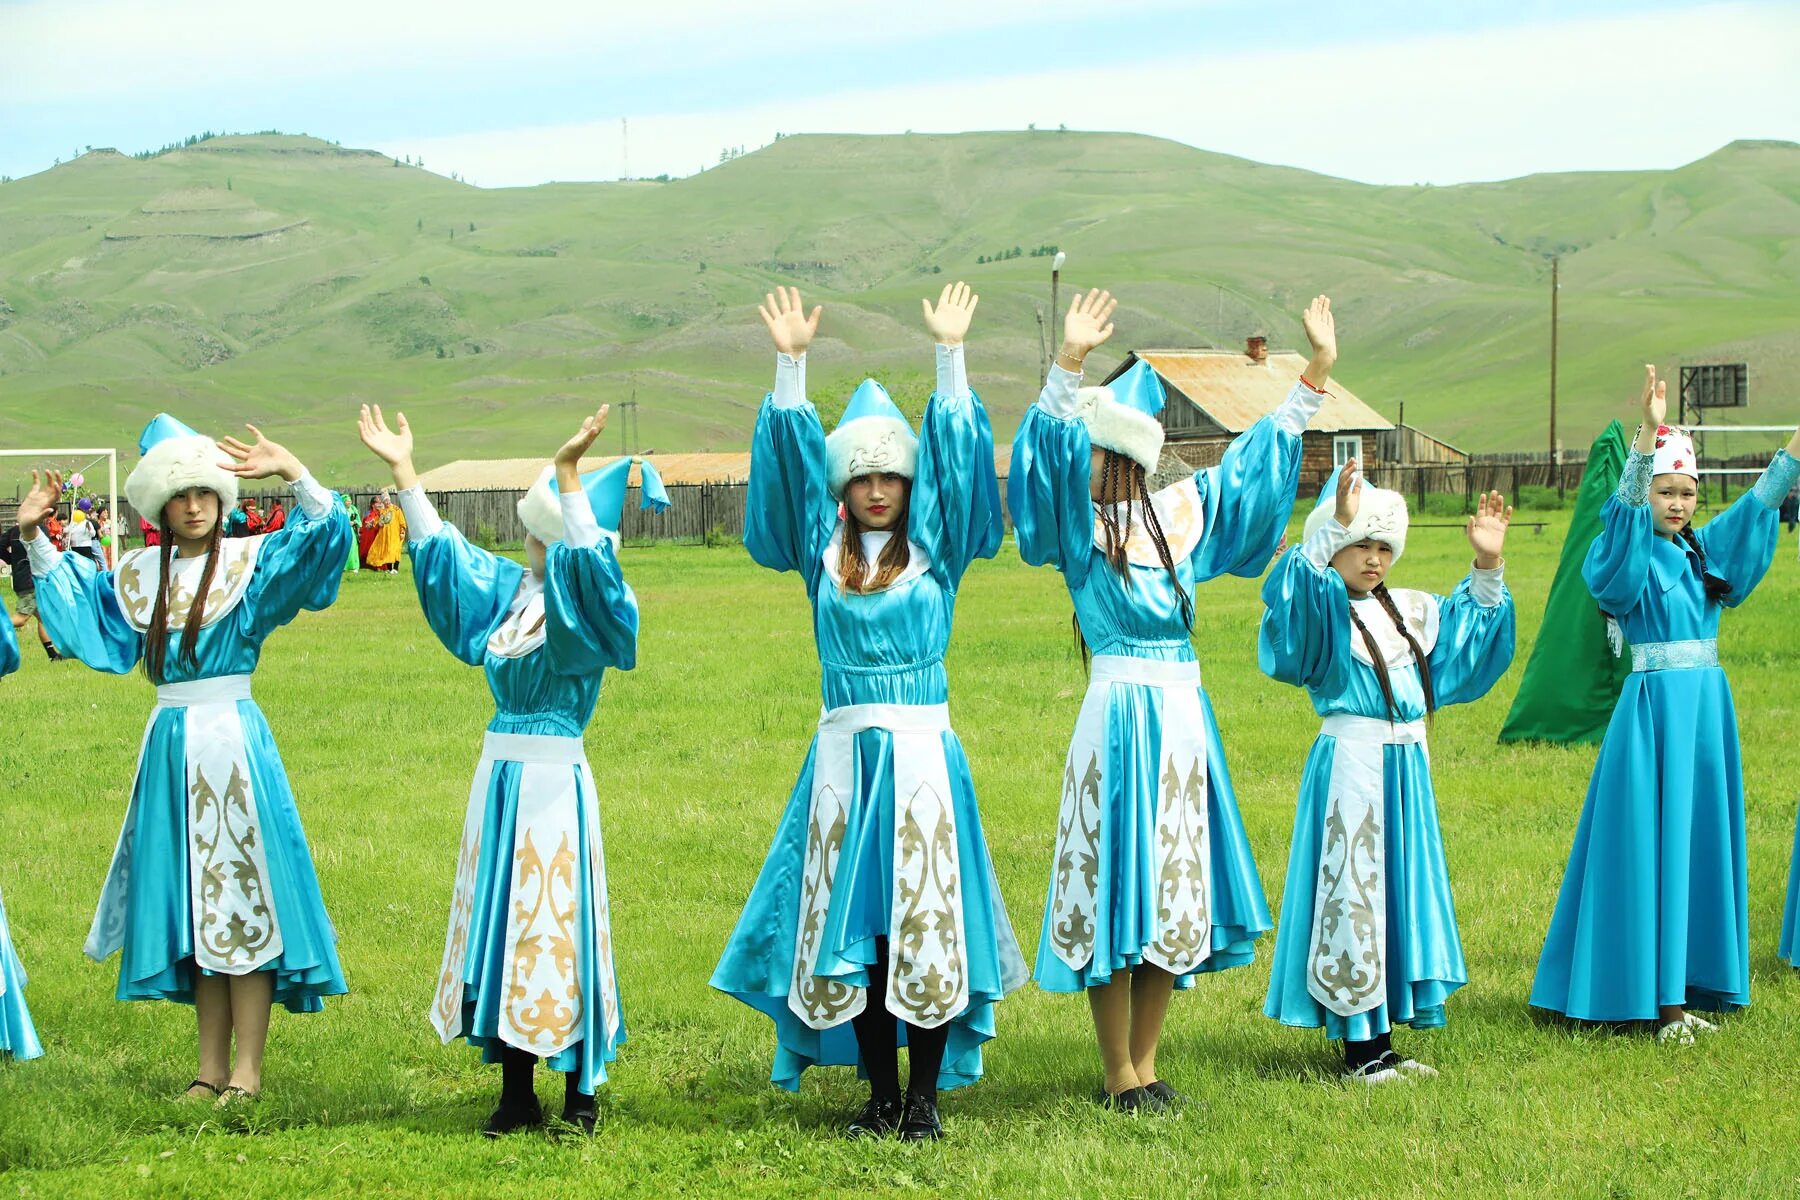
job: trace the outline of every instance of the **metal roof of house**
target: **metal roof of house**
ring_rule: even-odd
[[[1305,369],[1308,359],[1294,351],[1271,351],[1263,363],[1253,362],[1243,351],[1220,349],[1144,349],[1132,351],[1118,370],[1123,371],[1135,358],[1148,361],[1171,393],[1171,398],[1188,401],[1228,433],[1239,434],[1280,406]],[[1334,377],[1319,411],[1308,425],[1309,432],[1390,430],[1394,424],[1378,414]]]

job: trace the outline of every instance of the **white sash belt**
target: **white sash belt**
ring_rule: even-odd
[[[251,698],[251,675],[239,674],[161,685],[139,755],[139,774],[150,733],[163,710],[184,711],[185,763],[184,779],[191,920],[196,964],[217,974],[244,975],[259,969],[281,955],[283,944],[275,902],[271,896],[265,837],[261,829],[244,728],[236,705]],[[102,960],[124,944],[137,803],[133,796],[85,949],[91,957]]]
[[[1112,779],[1114,748],[1109,745],[1108,729],[1114,684],[1155,687],[1161,726],[1154,779],[1156,812],[1153,852],[1154,919],[1145,945],[1114,947],[1122,955],[1141,954],[1145,961],[1177,975],[1191,973],[1210,957],[1212,876],[1206,736],[1198,662],[1173,662],[1099,654],[1090,661],[1090,682],[1066,761],[1050,896],[1052,949],[1070,969],[1081,971],[1094,956],[1097,923],[1106,916],[1098,911],[1103,800],[1117,784]],[[1141,886],[1138,880],[1114,879],[1113,887]],[[1137,796],[1124,796],[1123,805],[1138,805]],[[1115,748],[1130,755],[1139,748]]]
[[[1333,714],[1322,719],[1321,734],[1335,740],[1321,840],[1307,980],[1309,993],[1329,1011],[1345,1017],[1374,1010],[1386,1002],[1385,746],[1392,745],[1427,745],[1425,721],[1396,722],[1351,714]]]
[[[494,868],[509,878],[502,1000],[498,1032],[502,1042],[543,1058],[557,1054],[583,1040],[583,1017],[589,1003],[600,1003],[607,1042],[615,1037],[619,1019],[602,840],[593,776],[580,737],[487,732],[482,756],[470,788],[445,949],[430,1020],[445,1043],[466,1032],[463,999],[469,936],[492,776],[497,763],[512,762],[521,765],[511,854]],[[599,997],[586,997],[581,969],[587,956],[592,955]],[[584,887],[590,887],[592,930],[582,929],[581,900]],[[587,843],[587,872],[579,868],[583,830]]]
[[[866,989],[818,974],[839,855],[845,839],[857,785],[856,734],[867,729],[885,729],[893,739],[894,838],[888,936],[890,968],[885,1006],[891,1014],[913,1025],[932,1029],[950,1021],[967,1006],[969,992],[961,879],[954,802],[941,735],[950,729],[948,705],[867,704],[840,707],[822,712],[816,744],[789,1008],[812,1029],[830,1029],[866,1009]]]

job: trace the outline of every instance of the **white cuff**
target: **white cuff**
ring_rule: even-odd
[[[936,390],[939,395],[958,400],[967,399],[970,394],[966,373],[963,345],[947,346],[940,343],[935,346],[937,383]]]
[[[1083,377],[1080,373],[1070,372],[1056,364],[1052,364],[1037,404],[1051,416],[1065,420],[1076,418],[1078,411],[1076,394]]]
[[[1297,382],[1283,403],[1273,414],[1276,425],[1284,432],[1296,437],[1302,435],[1313,416],[1318,412],[1325,395],[1314,390],[1303,382]]]
[[[578,490],[574,492],[558,492],[558,498],[562,514],[564,529],[563,543],[574,548],[592,548],[598,544],[605,531],[598,525],[585,492]]]
[[[805,368],[806,357],[804,353],[796,357],[778,351],[773,399],[775,406],[785,408],[799,407],[806,402]]]
[[[1355,543],[1356,539],[1349,529],[1338,522],[1334,517],[1304,540],[1300,548],[1303,555],[1316,567],[1322,570],[1329,568],[1332,558],[1343,549]]]
[[[46,576],[60,564],[63,555],[40,526],[33,540],[27,542],[28,557],[34,578]]]
[[[301,508],[309,520],[320,520],[327,516],[337,505],[334,495],[317,482],[310,473],[303,471],[302,476],[290,485]]]
[[[407,526],[408,542],[421,542],[429,539],[441,530],[444,523],[420,484],[416,483],[411,487],[397,491],[395,498],[400,507]]]
[[[1479,605],[1486,608],[1496,607],[1503,603],[1505,595],[1503,583],[1504,561],[1500,565],[1492,569],[1483,569],[1472,566],[1469,577],[1472,594]]]

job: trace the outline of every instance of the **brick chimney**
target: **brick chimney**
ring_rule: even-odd
[[[1265,364],[1268,355],[1266,334],[1255,334],[1247,337],[1245,353],[1253,364]]]

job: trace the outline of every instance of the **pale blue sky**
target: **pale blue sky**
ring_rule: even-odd
[[[0,0],[0,174],[27,175],[94,144],[135,152],[201,131],[279,128],[426,158],[429,166],[491,186],[616,176],[626,167],[618,120],[631,118],[630,171],[686,173],[715,160],[722,146],[763,144],[777,131],[887,132],[1021,127],[1027,122],[1155,133],[1199,146],[1379,182],[1454,182],[1556,169],[1675,166],[1737,137],[1800,137],[1800,15],[1793,4],[1604,0],[1268,4],[1245,0],[1006,0],[857,4],[794,0],[773,6],[702,0],[625,7],[579,0],[517,0],[504,6],[455,0],[314,0],[304,7],[239,0]]]

